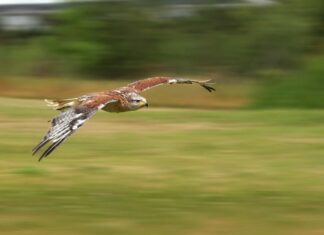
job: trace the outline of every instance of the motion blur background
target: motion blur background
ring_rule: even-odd
[[[202,235],[215,234],[324,234],[324,109],[324,0],[136,0],[104,1],[0,0],[0,232],[8,234],[176,234]],[[158,87],[143,94],[153,108],[122,114],[100,113],[52,155],[40,164],[30,153],[48,127],[47,120],[57,113],[46,108],[41,99],[46,98],[66,98],[118,87],[136,80],[154,76],[175,76],[196,79],[214,79],[216,92],[211,94],[196,86],[174,86]]]

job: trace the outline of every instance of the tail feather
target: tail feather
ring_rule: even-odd
[[[52,109],[63,111],[71,107],[73,107],[79,104],[78,98],[71,98],[71,99],[53,100],[45,99],[45,101],[49,107],[54,108]]]

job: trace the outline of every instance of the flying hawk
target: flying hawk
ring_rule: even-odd
[[[57,100],[45,100],[49,106],[62,112],[51,120],[51,127],[41,141],[33,150],[32,155],[36,154],[40,149],[48,143],[51,142],[50,146],[43,152],[39,159],[39,161],[50,154],[74,132],[80,127],[99,110],[103,110],[109,112],[119,112],[134,111],[146,106],[148,108],[148,104],[145,98],[139,95],[139,93],[159,85],[166,84],[198,84],[210,92],[215,90],[211,85],[211,80],[203,81],[165,77],[155,77],[141,80],[140,80],[123,87],[117,89],[85,95],[76,98]]]

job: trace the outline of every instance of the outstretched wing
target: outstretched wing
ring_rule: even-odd
[[[214,83],[210,80],[202,81],[186,79],[181,78],[161,77],[152,77],[154,78],[149,78],[137,81],[128,85],[127,87],[129,87],[133,89],[137,92],[142,92],[151,88],[164,84],[198,84],[210,92],[215,91],[215,90],[211,85]]]
[[[43,158],[47,156],[51,153],[61,144],[73,133],[79,128],[88,120],[99,110],[103,108],[106,105],[111,102],[115,102],[117,100],[106,100],[102,98],[101,99],[91,100],[90,102],[80,105],[68,108],[60,114],[51,120],[51,127],[47,133],[43,138],[39,144],[33,149],[33,155],[37,153],[40,149],[48,143],[51,142],[51,145],[44,151],[39,159],[39,162]]]

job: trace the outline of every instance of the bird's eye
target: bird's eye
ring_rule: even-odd
[[[142,100],[135,100],[136,103],[138,103]]]

